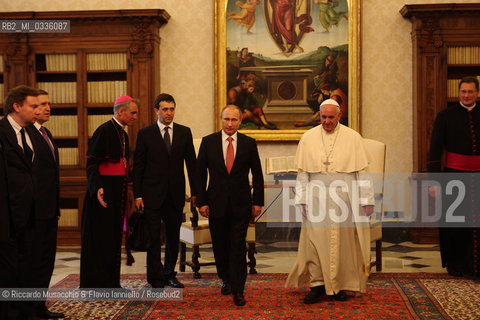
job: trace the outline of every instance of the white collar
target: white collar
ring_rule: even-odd
[[[113,119],[117,124],[121,126],[122,129],[126,128],[125,127],[125,125],[122,125],[115,117],[114,115]]]
[[[7,115],[7,120],[8,120],[10,124],[13,128],[16,133],[20,132],[23,127],[15,121],[13,117],[12,118],[10,114]]]
[[[222,128],[222,141],[228,140],[227,139],[229,136]],[[231,136],[233,140],[233,141],[237,141],[237,132],[239,131],[237,131]]]
[[[459,102],[461,106],[470,111],[476,106],[476,102],[473,106],[469,107],[465,106],[465,105],[460,102]]]
[[[165,127],[169,127],[173,132],[173,122],[168,125],[166,125],[162,123],[158,120],[157,119],[157,123],[161,131],[164,130]]]

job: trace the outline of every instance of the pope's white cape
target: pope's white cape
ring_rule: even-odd
[[[337,134],[336,132],[338,129],[338,135],[336,139],[334,148],[328,160],[334,164],[328,167],[328,172],[340,172],[347,173],[358,172],[365,169],[370,162],[370,155],[364,146],[362,137],[354,130],[339,123],[332,134]],[[300,170],[311,173],[326,172],[326,168],[324,164],[326,157],[322,136],[327,134],[321,126],[317,126],[304,133],[299,143],[296,154],[298,166]]]
[[[321,126],[314,127],[306,132],[302,137],[299,143],[296,154],[299,172],[317,173],[326,172],[353,173],[357,173],[357,179],[365,174],[364,172],[371,161],[371,157],[364,145],[363,140],[360,134],[352,129],[340,124],[339,123],[332,133],[326,133]],[[357,223],[356,226],[360,246],[363,263],[362,270],[367,276],[370,272],[370,233],[368,223],[366,228],[365,223]],[[328,172],[325,163],[327,159],[324,144],[324,137],[322,137],[322,130],[324,135],[329,134],[337,134],[332,152],[329,156]],[[369,181],[373,184],[368,188],[364,189],[362,193],[367,194],[369,199],[368,204],[374,205],[374,200],[373,181]],[[358,211],[363,215],[363,210],[359,205]],[[349,193],[350,203],[352,203],[352,192]],[[351,191],[351,185],[348,189]]]

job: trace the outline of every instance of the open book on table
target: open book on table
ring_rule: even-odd
[[[298,170],[298,168],[295,156],[283,156],[279,157],[276,157],[266,158],[266,173],[268,174],[285,173],[296,173]]]

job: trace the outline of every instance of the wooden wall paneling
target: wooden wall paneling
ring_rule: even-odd
[[[448,107],[447,90],[447,79],[454,78],[460,78],[467,75],[472,75],[472,69],[468,67],[454,74],[450,72],[447,62],[447,47],[452,46],[480,46],[480,3],[462,4],[449,3],[451,4],[429,4],[405,5],[400,11],[403,17],[408,19],[412,22],[413,80],[413,173],[419,173],[426,172],[430,140],[434,121],[438,112]],[[438,242],[438,230],[431,228],[419,228],[412,230],[411,234],[412,240],[421,243],[427,243]]]
[[[78,136],[62,140],[69,148],[72,143],[78,147],[79,160],[77,165],[61,166],[61,187],[62,197],[78,197],[80,213],[86,188],[85,168],[88,143],[88,115],[90,111],[111,113],[113,102],[91,103],[87,102],[87,81],[89,76],[97,77],[98,81],[115,81],[117,76],[123,81],[126,77],[128,94],[141,100],[139,122],[128,131],[133,150],[138,130],[154,121],[155,117],[152,109],[154,100],[158,93],[160,80],[159,51],[160,36],[159,31],[160,27],[169,21],[170,15],[163,9],[142,9],[135,10],[58,11],[54,12],[18,12],[0,13],[0,19],[25,20],[29,19],[50,20],[70,20],[70,33],[36,33],[0,34],[0,48],[4,48],[5,69],[4,80],[6,91],[20,84],[37,86],[37,75],[40,74],[48,79],[52,78],[55,83],[65,81],[65,72],[37,71],[35,63],[37,54],[60,54],[73,53],[77,55],[76,60],[77,102],[69,104],[56,104],[62,111],[71,112],[73,108],[77,107]],[[104,70],[91,72],[87,71],[86,58],[87,53],[112,53],[123,52],[127,54],[127,68],[124,72],[116,70]],[[60,245],[80,245],[80,228],[80,223],[78,227],[60,227],[58,237]]]

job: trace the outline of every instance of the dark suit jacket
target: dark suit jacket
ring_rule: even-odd
[[[6,167],[6,163],[4,155],[4,151],[1,139],[0,141],[0,241],[4,241],[9,240],[11,236],[10,232],[11,230],[10,226],[11,222],[11,214],[8,203],[8,193],[7,184]]]
[[[230,174],[228,174],[223,156],[222,141],[222,131],[203,137],[199,153],[197,163],[197,171],[196,175],[197,179],[197,206],[209,205],[211,217],[221,217],[225,215],[228,202],[230,199],[232,207],[239,208],[245,207],[247,209],[254,205],[264,206],[264,183],[261,166],[256,143],[254,139],[237,132],[237,148],[234,162]],[[253,195],[251,191],[248,174],[252,172]],[[209,178],[208,191],[206,187],[207,179],[207,171],[208,170]]]
[[[34,201],[34,185],[32,171],[33,164],[25,158],[22,148],[19,145],[14,130],[8,121],[6,115],[0,122],[0,138],[2,142],[7,165],[8,185],[8,190],[13,226],[20,228],[26,225],[31,217]],[[34,139],[31,139],[35,151],[36,149]],[[35,156],[34,162],[37,160]]]
[[[35,141],[36,148],[35,153],[37,159],[34,163],[33,169],[35,194],[35,217],[38,219],[51,219],[60,215],[59,206],[59,160],[58,149],[49,130],[45,129],[53,145],[55,154],[55,159],[53,156],[50,148],[40,132],[33,124],[28,129],[29,134]]]
[[[174,123],[173,127],[172,154],[168,154],[157,122],[140,130],[138,134],[134,156],[133,173],[134,198],[143,198],[145,207],[153,209],[159,209],[162,205],[169,191],[173,199],[173,203],[178,210],[182,210],[185,203],[185,186],[184,161],[186,165],[191,189],[191,195],[195,195],[194,184],[195,165],[196,159],[192,136],[190,128]]]

